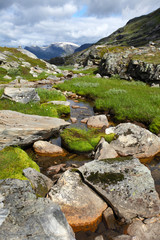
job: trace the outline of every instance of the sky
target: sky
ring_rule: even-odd
[[[85,43],[94,43],[102,38],[107,36],[119,28],[124,26],[127,22],[129,20],[135,17],[150,13],[160,7],[160,3],[159,0],[0,0],[0,20],[1,24],[0,31],[0,46],[7,46],[12,47],[37,45],[40,46],[46,46],[55,42],[72,42],[81,45]]]

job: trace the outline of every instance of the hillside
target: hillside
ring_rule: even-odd
[[[128,46],[142,46],[150,42],[151,41],[155,41],[160,40],[160,8],[155,11],[147,15],[142,16],[129,20],[125,26],[121,28],[120,28],[109,36],[102,39],[97,42],[97,44],[119,45]]]
[[[44,47],[34,46],[26,46],[25,49],[35,54],[38,58],[48,60],[54,57],[60,57],[72,54],[73,52],[74,54],[75,49],[79,48],[79,45],[67,42],[60,42],[58,43],[53,43],[48,46]]]

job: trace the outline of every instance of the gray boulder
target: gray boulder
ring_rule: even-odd
[[[114,158],[118,157],[118,155],[114,149],[115,148],[111,147],[109,143],[104,140],[106,139],[102,138],[98,144],[97,147],[95,155],[95,159],[99,160],[109,158]]]
[[[0,196],[4,196],[2,200],[3,205],[0,210],[0,219],[4,218],[0,223],[0,240],[20,240],[24,239],[33,240],[75,240],[74,234],[72,230],[68,224],[65,217],[61,211],[58,205],[52,202],[48,199],[42,198],[37,198],[28,181],[22,181],[13,179],[0,180]]]
[[[38,59],[36,55],[27,50],[22,48],[18,48],[17,50],[31,58],[36,59]]]
[[[135,158],[131,158],[121,158],[102,160],[95,160],[86,164],[79,168],[79,170],[84,176],[86,182],[88,183],[102,195],[110,205],[117,216],[120,219],[129,223],[133,217],[140,216],[146,218],[155,216],[160,213],[160,200],[156,191],[155,190],[154,181],[148,168],[141,164],[139,160]]]
[[[50,103],[55,105],[59,105],[70,106],[70,102],[68,101],[51,101],[47,103],[50,104]]]
[[[4,90],[4,95],[3,93],[2,98],[6,98],[16,102],[24,103],[25,104],[32,101],[40,101],[40,98],[34,88],[18,88],[10,87],[6,87]]]
[[[18,112],[7,110],[1,110],[0,113],[0,138],[1,140],[0,145],[0,149],[2,149],[7,146],[16,145],[29,145],[38,140],[46,139],[54,135],[55,134],[62,128],[71,124],[62,119],[33,115],[23,114]]]
[[[71,171],[68,170],[61,176],[57,183],[53,186],[48,194],[49,198],[54,202],[59,204],[62,210],[66,217],[68,222],[75,232],[80,231],[86,231],[88,230],[95,231],[102,218],[102,212],[107,208],[107,204],[94,193],[88,186],[83,183],[79,173],[71,170]]]
[[[32,168],[26,168],[28,169],[24,169],[23,172],[24,176],[30,181],[32,186],[35,191],[35,192],[38,196],[45,197],[46,195],[53,185],[53,181],[49,178],[47,177],[43,174],[39,172]]]
[[[117,139],[112,141],[110,145],[113,147],[120,156],[124,156],[133,155],[138,158],[146,158],[151,157],[155,155],[159,152],[160,152],[160,138],[156,136],[156,135],[145,129],[134,124],[130,123],[122,123],[111,129],[115,132],[114,133],[119,137]]]

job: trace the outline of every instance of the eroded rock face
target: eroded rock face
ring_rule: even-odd
[[[114,158],[118,157],[118,155],[114,149],[113,146],[112,148],[108,142],[107,143],[103,137],[98,144],[97,149],[95,155],[95,159],[99,160],[109,158]]]
[[[37,198],[28,181],[22,181],[14,179],[9,179],[5,180],[0,180],[0,196],[4,196],[1,202],[2,204],[0,208],[0,219],[3,218],[3,223],[1,220],[0,229],[0,240],[20,240],[24,239],[33,240],[75,240],[74,234],[72,230],[68,224],[65,218],[58,205],[52,202],[48,199],[42,198]]]
[[[54,202],[59,204],[62,210],[65,215],[68,222],[71,226],[75,232],[82,231],[89,231],[87,230],[95,231],[102,218],[102,212],[107,208],[107,204],[102,200],[86,185],[82,181],[80,175],[76,172],[71,171],[67,170],[61,177],[58,181],[57,184],[52,187],[48,195],[50,199]]]
[[[160,138],[155,135],[149,131],[143,128],[131,123],[123,123],[118,125],[112,129],[113,131],[118,137],[117,139],[112,141],[110,145],[115,149],[118,154],[122,156],[126,156],[133,155],[138,158],[147,158],[152,157],[157,154],[160,150]]]
[[[24,103],[25,104],[29,102],[34,101],[32,102],[40,101],[40,98],[34,88],[18,88],[6,87],[4,90],[4,95],[3,93],[2,98],[6,98],[16,102]]]
[[[109,125],[109,123],[107,117],[104,115],[96,115],[98,116],[93,116],[88,118],[87,125],[87,127],[98,128],[102,128],[104,126],[108,127]]]
[[[66,155],[66,152],[60,147],[56,145],[46,141],[38,141],[34,143],[33,146],[33,147],[35,151],[36,152],[40,155],[47,156],[62,156]]]
[[[105,199],[109,202],[112,207],[114,211],[120,219],[124,219],[126,222],[131,221],[132,218],[139,216],[146,218],[152,217],[160,213],[160,200],[154,186],[154,182],[152,178],[151,174],[148,168],[141,164],[139,160],[135,158],[118,158],[114,159],[100,160],[95,160],[86,164],[79,168],[79,170],[83,175],[87,183],[88,183],[104,196]]]
[[[46,139],[52,136],[58,131],[62,128],[69,125],[69,123],[61,119],[48,117],[43,117],[41,116],[24,114],[13,111],[7,110],[1,110],[0,113],[0,149],[2,149],[7,146],[14,145],[27,145],[31,144],[36,141],[42,139]]]
[[[53,185],[53,181],[49,178],[47,177],[43,174],[39,172],[32,168],[27,168],[23,170],[23,173],[26,178],[31,182],[32,186],[34,189],[37,195],[41,197],[45,197],[48,192]]]

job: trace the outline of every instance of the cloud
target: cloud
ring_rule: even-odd
[[[78,0],[47,0],[43,1],[37,0],[0,0],[0,19],[1,23],[0,34],[0,45],[14,46],[23,45],[21,46],[30,45],[46,45],[53,42],[66,41],[74,42],[80,44],[88,42],[92,43],[97,41],[102,38],[107,36],[120,27],[126,24],[128,20],[134,17],[146,14],[158,8],[159,0],[131,0],[133,1],[127,0]]]

